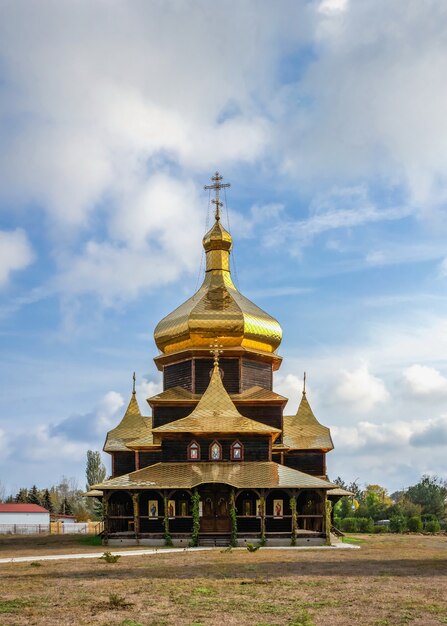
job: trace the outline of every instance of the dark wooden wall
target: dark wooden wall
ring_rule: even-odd
[[[222,381],[224,386],[228,393],[239,393],[240,388],[239,385],[239,359],[220,359],[219,366],[223,373]],[[202,394],[208,386],[210,381],[210,374],[213,369],[213,359],[195,359],[195,393]]]
[[[223,373],[223,385],[229,393],[239,393],[254,386],[260,386],[272,390],[272,364],[262,363],[249,359],[229,358],[221,358],[220,367]],[[190,391],[201,394],[205,391],[208,385],[213,367],[213,358],[196,358],[165,366],[163,372],[163,386],[165,390],[177,386],[182,387]]]
[[[313,475],[321,476],[326,474],[325,453],[318,452],[310,453],[301,452],[297,451],[298,452],[292,452],[284,455],[284,464],[294,469]]]
[[[161,451],[145,451],[147,452],[139,451],[139,465],[140,469],[152,465],[161,461]]]
[[[259,386],[271,390],[272,388],[272,368],[271,364],[261,363],[243,358],[241,367],[242,371],[241,390],[245,390],[255,386]]]
[[[192,369],[192,359],[164,367],[163,374],[163,386],[164,390],[177,386],[179,386],[191,391],[193,390]]]
[[[135,453],[130,451],[128,452],[116,452],[112,453],[113,455],[113,477],[123,475],[135,471]]]
[[[153,428],[155,428],[185,417],[191,413],[194,405],[190,406],[158,406],[154,407],[153,412]]]
[[[270,405],[266,404],[261,406],[257,405],[245,405],[241,403],[237,403],[237,409],[244,416],[264,424],[277,428],[282,429],[282,407],[277,405]]]
[[[244,461],[265,461],[269,460],[269,437],[260,436],[258,437],[253,436],[251,437],[216,437],[216,439],[222,446],[222,461],[230,461],[230,447],[233,442],[237,440],[243,444],[244,448]],[[209,447],[215,438],[207,437],[197,437],[195,438],[186,436],[186,438],[164,439],[162,443],[162,462],[183,461],[187,461],[187,446],[193,440],[197,442],[201,449],[201,456],[200,461],[209,461]]]

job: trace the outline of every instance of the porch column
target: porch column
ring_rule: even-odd
[[[266,539],[266,526],[265,522],[266,506],[266,491],[261,489],[260,494],[260,519],[261,543],[265,545]]]
[[[323,532],[325,532],[326,538],[326,545],[331,545],[331,540],[330,533],[331,529],[332,509],[332,502],[328,499],[327,495],[327,491],[325,489],[324,494],[323,503],[324,507],[323,524]]]
[[[138,536],[140,532],[140,522],[139,515],[140,517],[139,504],[139,500],[140,492],[132,492],[131,496],[132,496],[133,507],[134,523],[134,530],[136,539],[138,539]]]
[[[105,492],[104,491],[102,504],[103,504],[104,531],[104,542],[107,546],[108,541],[109,525],[108,510],[109,512],[109,504],[110,492]]]
[[[297,519],[297,501],[296,490],[292,490],[290,497],[291,519],[291,531],[292,545],[295,545],[296,541]]]

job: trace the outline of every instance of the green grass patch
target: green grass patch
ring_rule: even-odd
[[[6,614],[7,613],[20,613],[23,609],[31,605],[31,600],[27,599],[19,598],[8,600],[0,600],[0,613]]]
[[[98,535],[79,535],[78,539],[78,543],[82,545],[97,546],[101,546],[102,544],[102,538]]]
[[[349,536],[346,536],[342,537],[342,543],[358,545],[363,544],[365,543],[365,539]]]
[[[193,590],[194,593],[205,595],[212,595],[216,593],[216,592],[214,589],[206,587],[198,587]]]

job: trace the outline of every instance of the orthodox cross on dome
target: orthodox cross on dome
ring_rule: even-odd
[[[306,372],[304,372],[303,381],[303,395],[306,395]]]
[[[224,346],[218,343],[217,339],[213,342],[215,343],[210,344],[210,348],[211,348],[210,352],[214,357],[214,366],[219,366],[219,356],[223,351],[220,349]]]
[[[132,379],[133,377],[132,393],[135,394],[136,392],[135,386],[136,382],[136,376],[135,372],[133,372],[133,376]]]
[[[220,221],[220,207],[224,205],[220,200],[220,191],[221,189],[230,187],[230,183],[222,183],[223,177],[216,171],[215,175],[211,177],[212,183],[213,184],[204,186],[204,190],[209,190],[214,189],[216,195],[215,199],[212,199],[213,204],[215,204],[215,217],[216,221]]]

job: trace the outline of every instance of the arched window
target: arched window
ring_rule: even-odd
[[[218,461],[222,460],[222,448],[220,444],[216,441],[215,441],[211,443],[209,450],[209,457],[211,461]]]
[[[238,461],[243,460],[243,445],[238,441],[236,441],[232,443],[230,450],[230,457],[232,461]]]
[[[187,452],[188,460],[193,461],[201,460],[200,459],[200,448],[199,444],[195,441],[192,441],[188,446]]]

